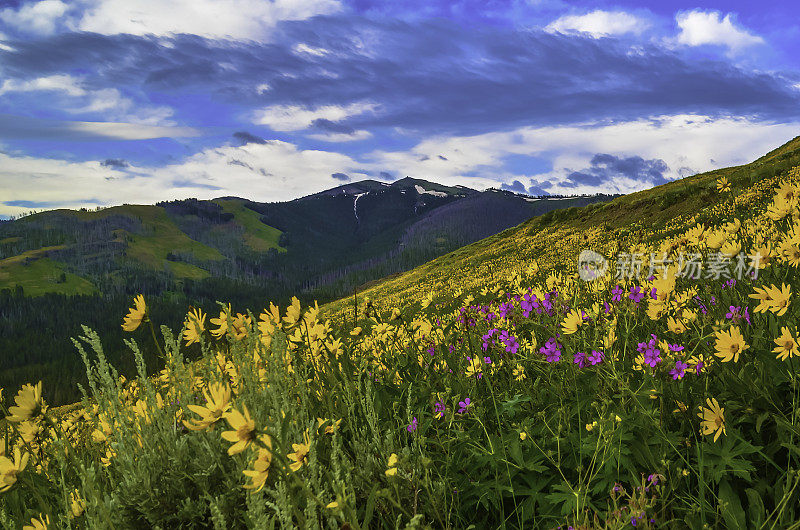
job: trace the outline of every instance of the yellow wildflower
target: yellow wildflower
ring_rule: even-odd
[[[211,334],[218,339],[222,337],[227,333],[228,327],[228,317],[231,312],[231,307],[229,303],[227,307],[223,308],[220,312],[219,318],[214,318],[210,319],[210,323],[218,327],[219,328],[210,330]]]
[[[253,469],[244,470],[243,474],[251,478],[251,483],[243,486],[247,489],[252,489],[256,492],[261,490],[264,486],[267,480],[272,458],[272,440],[270,436],[266,435],[260,435],[259,439],[265,447],[258,449],[258,454],[253,463]]]
[[[287,308],[286,315],[283,320],[286,325],[290,327],[294,325],[299,321],[301,314],[301,308],[299,300],[295,297],[292,297],[291,301],[291,305]]]
[[[731,191],[731,187],[729,182],[726,177],[720,177],[716,182],[716,187],[719,192],[722,193]]]
[[[186,347],[199,342],[202,334],[205,329],[205,322],[206,316],[199,307],[188,312],[185,324],[185,328],[183,332],[183,337],[186,342]]]
[[[137,329],[142,322],[148,322],[147,309],[143,295],[139,294],[134,299],[135,308],[129,308],[129,314],[124,319],[122,327],[125,331],[131,332]]]
[[[724,409],[720,407],[715,398],[710,398],[706,400],[709,408],[699,407],[701,412],[697,415],[703,420],[701,423],[701,433],[704,435],[715,434],[714,438],[714,442],[716,442],[720,434],[726,434],[726,429],[724,415]]]
[[[70,501],[71,517],[75,518],[80,517],[83,513],[85,509],[85,501],[81,497],[78,490],[76,488],[70,495]]]
[[[770,299],[770,310],[778,316],[782,316],[788,310],[791,293],[791,289],[787,284],[782,284],[781,289],[775,286],[768,287],[766,290]]]
[[[188,405],[187,408],[200,416],[200,420],[184,421],[183,423],[188,429],[197,431],[212,427],[230,410],[231,390],[228,386],[221,383],[211,384],[208,390],[203,391],[206,402],[206,406],[192,405]]]
[[[715,346],[716,350],[715,355],[721,358],[722,362],[728,362],[732,360],[737,363],[740,353],[749,348],[749,345],[746,344],[739,328],[735,326],[728,331],[718,331],[715,333],[716,341]]]
[[[800,356],[800,351],[798,348],[798,343],[795,337],[793,336],[788,327],[783,326],[782,329],[782,335],[774,340],[777,346],[772,351],[777,354],[777,359],[784,360],[790,356]]]
[[[9,415],[8,420],[14,422],[21,422],[35,417],[46,412],[47,408],[42,399],[42,383],[40,380],[36,385],[26,384],[22,387],[15,397],[16,406],[9,407]]]
[[[255,422],[250,416],[248,409],[244,406],[244,415],[235,409],[225,414],[224,416],[230,426],[233,430],[221,432],[222,438],[229,442],[234,443],[228,450],[229,455],[237,454],[243,451],[252,443],[255,438]]]
[[[397,473],[397,465],[399,460],[397,455],[394,453],[392,453],[389,458],[387,464],[387,469],[385,472],[385,476],[395,476]]]
[[[672,333],[680,334],[684,332],[687,328],[685,324],[681,320],[677,320],[673,317],[669,317],[667,321],[668,328]]]
[[[43,432],[40,424],[38,421],[30,420],[21,423],[18,428],[20,434],[24,442],[29,444],[34,442],[39,436]]]
[[[40,514],[38,518],[31,518],[31,524],[23,526],[21,530],[46,530],[50,523],[49,516]]]
[[[563,333],[568,334],[574,334],[577,330],[583,323],[583,319],[580,310],[573,309],[565,318],[562,324],[562,329]]]
[[[293,452],[288,454],[286,457],[294,462],[289,466],[291,471],[295,472],[303,466],[303,465],[308,463],[308,457],[311,449],[307,428],[303,435],[304,439],[304,443],[300,444],[292,444]]]
[[[332,434],[338,429],[342,419],[334,421],[330,420],[326,418],[321,418],[317,417],[318,425],[318,429],[322,427],[325,423],[331,421],[332,423],[325,426],[324,433],[327,434]]]
[[[10,460],[7,456],[0,456],[0,492],[4,492],[11,488],[16,483],[18,474],[24,470],[29,458],[29,453],[21,454],[19,447],[14,447],[14,461]]]

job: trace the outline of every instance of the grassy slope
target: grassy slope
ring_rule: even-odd
[[[114,231],[116,237],[128,241],[127,257],[150,267],[161,270],[166,267],[178,278],[200,279],[210,276],[207,271],[199,267],[185,263],[168,261],[166,257],[169,252],[191,253],[199,260],[220,260],[225,258],[215,249],[193,240],[174,225],[162,207],[147,205],[123,205],[96,211],[78,211],[63,209],[54,211],[64,215],[69,215],[85,221],[100,219],[112,215],[125,215],[139,219],[142,223],[143,234],[134,234],[122,229]],[[51,272],[45,267],[40,267],[26,273],[27,281],[38,283],[41,292],[62,292],[66,294],[83,294],[86,290],[85,285],[75,281],[50,285],[45,278]],[[35,277],[33,271],[40,271],[45,275],[40,278]],[[36,217],[35,215],[19,220],[25,222]],[[16,282],[16,269],[11,272]],[[48,215],[48,211],[37,215]],[[55,267],[57,262],[51,262]]]
[[[245,244],[254,250],[260,252],[265,252],[271,249],[275,249],[281,252],[286,252],[285,248],[279,245],[279,239],[282,232],[275,228],[265,224],[260,221],[260,215],[252,210],[246,208],[242,202],[238,200],[217,200],[212,201],[220,205],[225,213],[230,213],[234,215],[235,222],[244,227],[246,231],[243,236]]]
[[[556,264],[573,263],[582,249],[590,248],[609,253],[614,251],[616,243],[624,239],[633,244],[660,237],[703,220],[708,211],[721,199],[715,188],[715,180],[724,176],[731,182],[735,193],[750,189],[755,183],[800,164],[800,136],[749,164],[702,173],[639,192],[623,196],[606,203],[567,209],[531,219],[519,225],[435,259],[410,271],[362,286],[359,298],[367,296],[382,307],[402,306],[419,300],[430,292],[436,293],[457,286],[467,289],[477,287],[500,274],[504,276],[546,256]],[[323,315],[337,320],[352,318],[353,298],[346,298],[322,306]]]
[[[26,294],[30,296],[37,296],[49,292],[69,294],[92,294],[97,290],[90,282],[76,275],[65,272],[66,281],[58,284],[58,279],[63,271],[62,264],[46,257],[47,251],[60,249],[64,246],[52,246],[26,252],[20,255],[0,260],[0,289],[13,288],[17,285],[21,286]]]

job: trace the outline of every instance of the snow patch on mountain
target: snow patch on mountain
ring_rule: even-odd
[[[433,191],[427,190],[421,186],[415,184],[415,188],[418,194],[430,194],[434,196],[445,197],[449,194],[443,192]]]

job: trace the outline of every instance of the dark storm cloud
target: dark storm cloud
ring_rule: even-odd
[[[128,167],[129,165],[126,160],[120,159],[114,159],[110,158],[101,162],[101,166],[113,168],[118,169],[122,169]]]
[[[659,159],[646,160],[638,156],[623,158],[608,154],[595,154],[590,162],[590,168],[570,173],[567,178],[573,184],[589,186],[600,186],[615,177],[626,177],[641,182],[648,182],[658,186],[667,182],[663,175],[670,169],[663,160]]]
[[[540,183],[536,183],[532,181],[532,185],[528,189],[528,194],[536,196],[540,196],[551,195],[547,190],[552,187],[552,182],[548,181],[544,181]]]
[[[330,176],[333,178],[341,181],[348,182],[352,179],[346,174],[342,173],[334,173]]]
[[[725,61],[705,59],[647,44],[632,50],[626,41],[551,34],[536,30],[489,27],[466,27],[447,19],[421,20],[411,23],[400,20],[376,20],[349,15],[317,17],[301,22],[282,22],[278,27],[271,43],[216,41],[185,35],[168,38],[72,33],[39,40],[7,43],[14,51],[0,51],[5,76],[25,78],[82,70],[88,87],[124,86],[144,92],[208,94],[221,103],[251,110],[277,104],[315,107],[369,101],[378,105],[378,110],[337,122],[317,120],[313,126],[333,133],[384,126],[409,128],[423,134],[474,134],[515,127],[632,119],[662,114],[697,113],[712,115],[741,115],[785,121],[800,117],[800,93],[780,74],[745,71]],[[328,50],[323,56],[296,53],[293,49],[297,43]],[[255,90],[266,83],[269,90]]]
[[[343,124],[339,122],[335,122],[325,119],[317,119],[312,122],[312,127],[313,127],[326,132],[352,135],[355,132],[354,128]]]
[[[514,180],[512,184],[503,183],[500,189],[511,191],[516,193],[525,194],[526,190],[525,186],[518,180]]]
[[[232,133],[234,138],[235,138],[244,144],[252,143],[259,144],[268,144],[267,140],[264,139],[247,132],[242,131]]]

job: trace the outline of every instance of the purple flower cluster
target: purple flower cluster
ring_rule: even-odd
[[[595,365],[601,363],[604,359],[604,354],[602,351],[592,350],[591,356],[590,354],[587,358],[587,360],[592,364],[590,365]]]
[[[516,337],[512,335],[506,330],[491,328],[487,333],[482,336],[482,350],[485,352],[492,346],[498,342],[503,345],[506,352],[509,353],[516,353],[519,348],[519,343]]]
[[[499,336],[499,340],[505,347],[505,352],[514,354],[518,352],[519,347],[519,343],[516,337],[510,334],[506,330],[502,330]]]
[[[464,414],[469,411],[472,405],[472,403],[469,397],[468,397],[458,403],[459,407],[460,407],[458,413],[460,414]]]
[[[501,318],[505,318],[514,308],[514,302],[515,301],[511,300],[507,302],[499,305],[497,313]]]
[[[629,293],[628,298],[632,300],[635,304],[641,302],[645,295],[641,290],[641,286],[632,286]]]
[[[482,349],[484,352],[488,350],[490,346],[492,346],[495,342],[493,335],[499,330],[495,328],[488,330],[488,332],[482,336]]]
[[[586,359],[585,360],[586,354],[583,352],[576,352],[573,356],[573,362],[579,366],[579,368],[584,368]]]
[[[547,341],[544,346],[539,349],[540,353],[544,354],[547,361],[552,363],[560,361],[562,351],[561,350],[562,346],[554,337],[550,337]]]
[[[677,361],[674,369],[670,371],[670,376],[671,374],[674,380],[678,380],[684,377],[689,366],[688,364],[681,361]]]
[[[412,432],[417,430],[417,418],[413,417],[411,424],[407,425],[407,430],[408,432]]]
[[[639,342],[637,349],[639,353],[643,354],[645,363],[654,368],[661,360],[660,355],[660,350],[658,346],[658,340],[656,334],[651,334],[651,339],[647,342]]]
[[[624,291],[620,285],[616,285],[611,292],[612,296],[612,302],[620,302],[624,293]]]
[[[602,351],[592,350],[591,354],[587,355],[586,353],[582,352],[576,352],[573,356],[573,362],[579,366],[579,368],[583,368],[587,365],[587,361],[593,366],[598,364],[602,362],[604,358],[604,354]]]
[[[536,295],[535,296],[530,289],[522,298],[520,302],[521,309],[523,310],[523,314],[525,318],[530,317],[531,312],[535,310],[540,315],[542,311],[542,307],[540,302]]]

